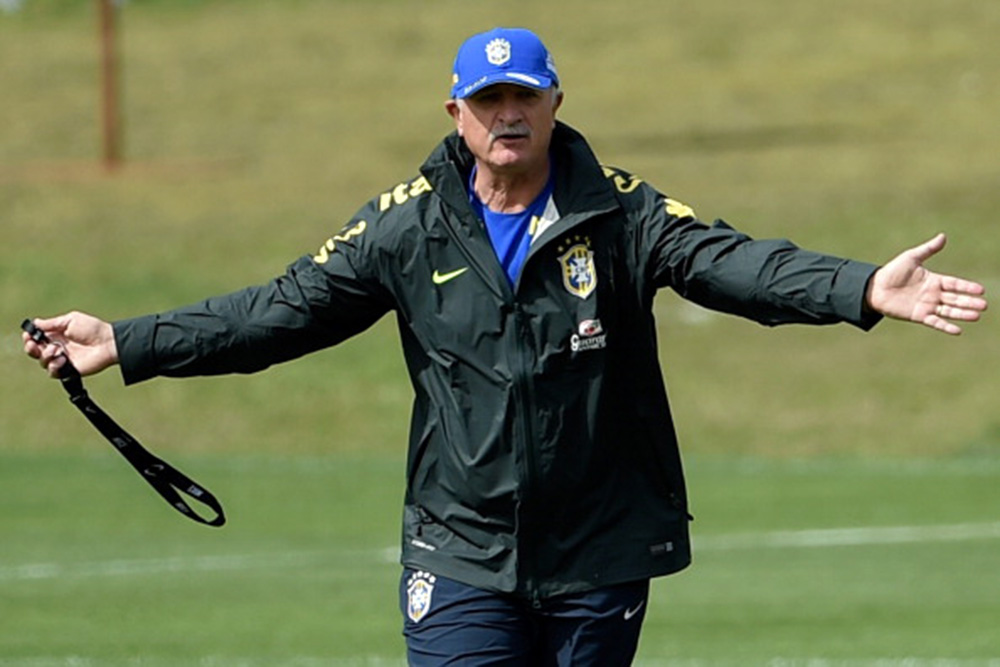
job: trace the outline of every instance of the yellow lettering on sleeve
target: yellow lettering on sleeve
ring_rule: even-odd
[[[665,198],[665,204],[667,213],[678,218],[696,217],[694,210],[690,206],[669,198]]]
[[[416,197],[427,192],[431,192],[433,188],[425,177],[421,176],[411,183],[409,191],[409,197]]]
[[[343,232],[328,239],[313,258],[317,264],[324,264],[329,260],[330,254],[335,252],[337,242],[344,242],[363,233],[367,227],[366,221],[361,220],[350,228]]]
[[[392,204],[392,191],[381,194],[379,198],[379,211],[382,212],[386,211]]]
[[[633,192],[643,181],[640,177],[630,175],[627,177],[617,170],[606,166],[602,166],[603,175],[612,181],[619,192],[626,194]]]
[[[407,193],[407,184],[400,184],[392,190],[393,200],[395,204],[400,204],[405,203],[409,199],[409,195]]]
[[[632,192],[644,181],[640,178],[633,176],[628,181],[622,175],[616,175],[613,180],[618,191],[624,194],[627,194]]]

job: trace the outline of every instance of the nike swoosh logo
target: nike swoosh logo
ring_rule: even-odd
[[[642,601],[635,607],[631,609],[627,608],[624,612],[623,616],[625,621],[631,620],[642,608],[645,602],[646,601]]]
[[[432,275],[432,280],[434,284],[441,285],[459,276],[468,270],[468,267],[464,267],[453,271],[445,273],[441,273],[437,270],[434,271]]]

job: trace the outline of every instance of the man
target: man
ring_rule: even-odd
[[[39,346],[25,336],[25,349],[55,376],[66,355],[84,375],[118,363],[127,384],[154,377],[250,372],[341,342],[394,310],[415,395],[407,467],[400,594],[409,659],[414,665],[627,665],[635,654],[651,578],[681,570],[690,560],[684,478],[657,355],[652,307],[655,291],[665,286],[702,305],[767,324],[847,322],[867,330],[883,316],[912,321],[955,335],[986,308],[982,285],[926,270],[922,264],[945,246],[943,234],[879,267],[801,250],[787,241],[755,241],[720,222],[705,226],[690,209],[623,171],[600,166],[580,134],[555,120],[563,98],[553,60],[539,38],[525,29],[498,29],[468,38],[456,56],[451,99],[445,105],[457,129],[434,150],[416,177],[371,200],[313,256],[300,259],[271,283],[165,313],[110,324],[78,312],[36,322],[57,344]]]

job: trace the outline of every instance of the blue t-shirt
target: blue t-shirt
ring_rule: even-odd
[[[528,252],[531,240],[532,221],[536,218],[541,218],[546,208],[553,190],[553,181],[551,169],[549,179],[542,191],[523,212],[515,213],[502,213],[492,211],[480,201],[473,188],[476,172],[474,168],[469,181],[470,202],[475,212],[484,222],[491,242],[501,265],[507,274],[510,284],[514,285]]]

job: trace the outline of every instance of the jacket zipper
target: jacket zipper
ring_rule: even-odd
[[[508,358],[511,364],[512,385],[518,413],[517,424],[523,434],[523,438],[515,438],[515,446],[521,441],[523,466],[523,483],[515,514],[515,540],[519,575],[524,573],[524,588],[534,609],[541,608],[541,596],[537,580],[537,528],[530,520],[526,527],[521,519],[525,500],[532,503],[537,478],[536,443],[531,417],[533,409],[530,360],[520,341],[522,337],[530,341],[530,329],[523,311],[517,300],[517,293],[520,282],[538,249],[552,242],[556,235],[551,234],[540,243],[532,245],[521,269],[521,275],[512,287],[505,278],[500,281],[500,293],[506,305],[511,309],[512,331],[508,336]],[[492,289],[496,292],[495,271],[488,270],[477,254],[451,224],[444,224],[445,228],[472,266]],[[566,233],[597,213],[596,212],[561,227],[559,234]],[[471,219],[476,221],[485,236],[485,226],[474,214]]]
[[[530,363],[520,341],[522,337],[530,339],[530,330],[521,307],[517,302],[516,287],[508,283],[498,261],[494,261],[497,271],[488,270],[474,251],[450,224],[445,226],[453,240],[485,282],[502,297],[505,307],[510,309],[512,322],[511,331],[507,336],[508,353],[514,398],[517,409],[516,423],[524,437],[515,439],[515,449],[518,442],[522,443],[521,458],[524,462],[520,495],[515,513],[515,543],[518,573],[525,573],[524,590],[529,594],[532,605],[536,609],[541,606],[540,595],[537,587],[535,562],[537,550],[534,534],[537,530],[529,524],[527,532],[521,519],[525,496],[531,501],[537,475],[535,457],[536,444],[531,423],[532,408]],[[486,231],[482,221],[473,216],[480,228]],[[498,275],[503,277],[498,283],[494,282]],[[526,257],[522,272],[529,261]],[[527,563],[527,567],[521,568],[520,563]]]
[[[521,279],[525,277],[533,258],[540,248],[553,242],[557,236],[553,235],[538,243],[532,243],[517,280],[512,287],[512,304],[513,332],[510,345],[511,372],[516,405],[518,409],[517,421],[524,437],[517,440],[523,443],[523,476],[522,494],[518,504],[516,535],[519,565],[518,572],[524,575],[524,590],[533,609],[539,610],[543,604],[537,578],[537,562],[539,550],[537,525],[530,519],[526,526],[521,520],[521,508],[526,501],[533,504],[538,476],[537,463],[538,445],[532,425],[532,416],[535,412],[531,359],[527,350],[533,350],[534,346],[523,344],[521,340],[531,340],[531,327],[517,297]],[[560,234],[565,234],[591,217],[587,216],[562,227]]]
[[[521,438],[515,438],[515,442],[521,443],[521,458],[523,462],[523,478],[516,519],[516,539],[519,563],[518,569],[524,577],[524,587],[536,609],[540,606],[540,596],[536,580],[537,560],[536,528],[532,520],[522,521],[524,507],[534,502],[535,486],[537,478],[536,445],[531,417],[533,406],[530,383],[531,376],[528,356],[521,341],[522,337],[528,336],[526,319],[522,309],[515,301],[512,312],[513,322],[513,334],[509,337],[512,380],[517,413],[517,424],[521,432]]]

